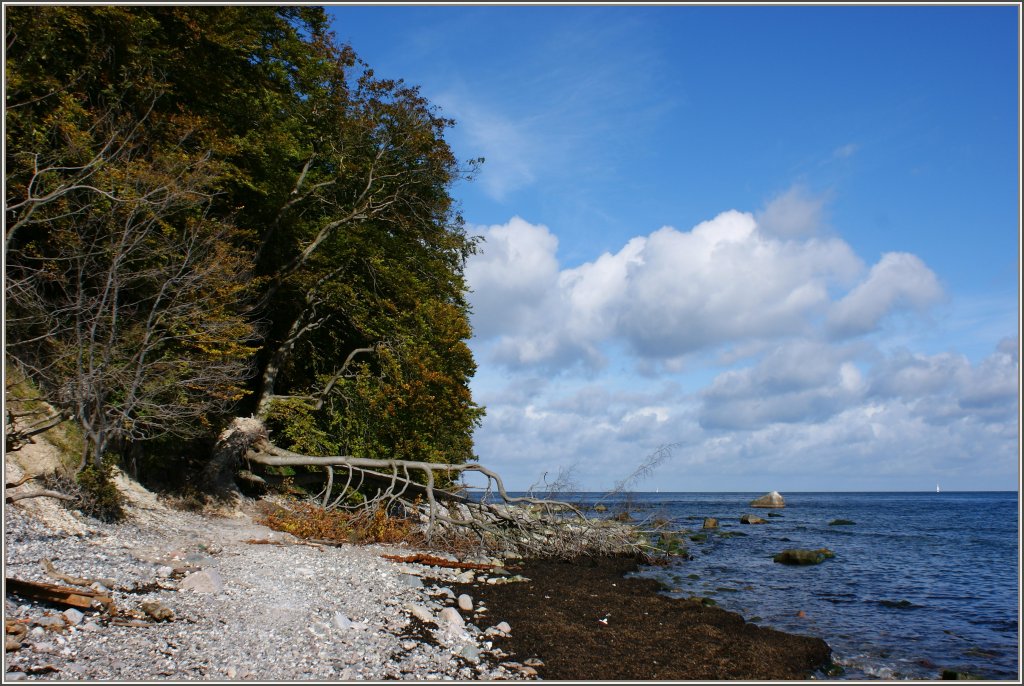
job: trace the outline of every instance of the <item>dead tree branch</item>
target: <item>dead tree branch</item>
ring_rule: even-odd
[[[42,489],[33,491],[27,491],[20,493],[5,496],[5,502],[9,504],[22,500],[39,497],[50,497],[66,501],[73,501],[78,500],[78,496],[69,495],[55,491],[49,490]]]

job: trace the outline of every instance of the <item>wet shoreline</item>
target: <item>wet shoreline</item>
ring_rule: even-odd
[[[823,677],[830,664],[830,647],[820,638],[785,633],[748,622],[740,615],[694,600],[669,598],[659,593],[661,586],[653,580],[623,576],[639,568],[634,558],[584,558],[571,562],[532,560],[509,566],[511,571],[529,578],[530,582],[499,585],[462,585],[453,587],[456,593],[468,593],[488,607],[492,614],[507,619],[514,629],[509,636],[495,641],[519,660],[539,660],[538,675],[545,680],[740,680],[806,679],[815,674]]]

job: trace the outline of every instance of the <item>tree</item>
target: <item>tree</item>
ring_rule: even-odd
[[[86,166],[55,160],[40,183],[35,172],[18,207],[28,208],[18,229],[31,232],[32,240],[10,233],[7,256],[8,354],[42,389],[49,400],[79,424],[85,438],[81,463],[100,466],[109,449],[168,435],[191,437],[210,430],[211,418],[234,406],[244,394],[243,384],[250,374],[254,328],[243,316],[247,262],[232,244],[233,227],[206,216],[219,171],[207,154],[190,152],[189,143],[198,128],[190,117],[174,117],[164,121],[166,149],[151,135],[144,141],[139,131],[160,125],[143,121],[124,127],[122,114],[107,109],[91,127],[96,149]],[[30,204],[32,186],[52,189],[46,201]],[[66,183],[59,169],[75,182],[88,175],[88,183]]]
[[[87,452],[98,461],[110,446],[141,441],[171,431],[214,434],[236,414],[251,414],[270,423],[276,435],[318,453],[343,448],[456,462],[473,460],[471,436],[481,414],[467,390],[475,366],[463,339],[470,336],[462,266],[476,244],[465,232],[449,188],[474,165],[460,166],[444,139],[448,121],[411,86],[377,78],[349,47],[335,45],[322,9],[313,7],[116,7],[8,8],[7,213],[6,254],[10,352],[62,410],[74,416],[91,438]],[[374,416],[385,394],[403,411],[387,423]],[[186,322],[202,322],[215,330],[182,330]]]

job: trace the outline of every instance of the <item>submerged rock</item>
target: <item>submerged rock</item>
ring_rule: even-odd
[[[743,514],[740,519],[740,522],[744,524],[766,524],[768,521],[757,516],[748,514]]]
[[[810,565],[819,564],[825,560],[834,557],[834,553],[826,548],[816,550],[796,549],[787,549],[773,556],[774,562],[783,564],[794,565]]]
[[[982,678],[968,673],[949,669],[943,669],[941,675],[942,680],[980,680]]]
[[[844,519],[833,519],[829,524],[829,526],[844,526],[855,525],[855,521]]]
[[[899,609],[911,609],[917,608],[921,607],[905,599],[897,600],[886,600],[884,599],[879,601],[879,604],[884,607]]]
[[[750,506],[762,508],[781,508],[785,507],[784,499],[778,491],[773,491],[765,495],[750,502]]]

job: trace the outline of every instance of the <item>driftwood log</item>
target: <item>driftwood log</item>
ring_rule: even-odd
[[[5,577],[6,592],[21,596],[25,598],[78,608],[87,609],[100,605],[112,612],[114,608],[114,602],[112,597],[96,592],[82,589],[37,582],[16,579],[11,577]]]

